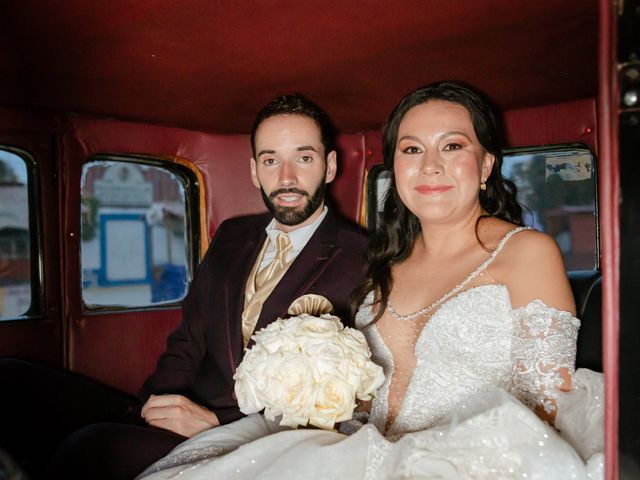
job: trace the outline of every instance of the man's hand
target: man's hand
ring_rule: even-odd
[[[196,404],[187,398],[181,395],[163,394],[165,395],[151,395],[142,408],[141,415],[149,425],[165,429],[186,437],[191,437],[198,433],[210,428],[219,426],[220,422],[215,414],[207,409]]]

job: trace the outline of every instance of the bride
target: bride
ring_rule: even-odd
[[[385,381],[371,404],[366,425],[353,420],[342,425],[341,433],[318,430],[288,430],[255,413],[235,423],[204,432],[184,443],[141,475],[148,479],[181,478],[299,479],[476,478],[580,479],[602,474],[602,400],[600,376],[588,371],[573,372],[579,321],[559,249],[549,236],[522,226],[522,211],[515,199],[515,186],[501,175],[502,157],[493,113],[479,94],[459,83],[445,82],[419,89],[404,97],[383,128],[384,162],[392,170],[392,185],[386,201],[382,228],[370,244],[368,280],[355,292],[356,323],[369,341],[374,361],[385,368]]]

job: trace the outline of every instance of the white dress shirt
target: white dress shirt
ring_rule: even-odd
[[[287,232],[292,245],[292,249],[287,256],[287,262],[292,262],[299,254],[306,245],[324,219],[328,211],[326,204],[321,214],[313,223],[297,229]],[[277,237],[282,231],[277,229],[275,219],[272,219],[265,229],[268,237],[269,243],[263,255],[258,271],[264,269],[273,259],[275,255],[275,242]]]

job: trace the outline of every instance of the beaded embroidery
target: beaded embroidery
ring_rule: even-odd
[[[459,292],[492,263],[510,237],[515,234],[521,231],[530,229],[530,227],[517,227],[506,233],[500,241],[498,245],[487,260],[486,260],[472,272],[459,284],[431,304],[416,311],[405,315],[402,315],[396,312],[390,301],[387,302],[387,310],[394,319],[402,321],[407,321],[424,315],[441,305],[454,295]]]

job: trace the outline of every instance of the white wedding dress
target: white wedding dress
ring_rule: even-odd
[[[371,293],[359,310],[355,320],[370,344],[374,361],[384,368],[386,379],[372,403],[368,423],[362,426],[355,419],[341,426],[341,433],[307,429],[289,430],[254,414],[232,424],[208,430],[185,442],[142,474],[145,479],[369,479],[581,479],[602,477],[603,400],[601,375],[590,371],[573,372],[579,321],[570,314],[550,308],[538,300],[514,311],[506,287],[495,282],[485,271],[516,229],[507,234],[491,256],[452,291],[440,299],[426,314],[410,319],[397,319],[398,327],[385,330],[398,333],[383,337],[380,326],[372,323]],[[538,418],[530,408],[555,409],[557,404],[556,424],[562,434]],[[573,391],[561,393],[554,388],[562,383],[560,372],[572,374]],[[415,365],[408,371],[394,365]]]

